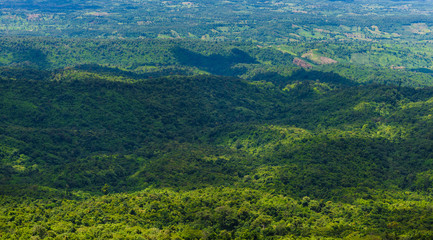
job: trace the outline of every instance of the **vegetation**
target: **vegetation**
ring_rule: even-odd
[[[431,3],[424,1],[319,0],[315,1],[218,1],[66,0],[12,1],[0,0],[0,173],[0,239],[433,239],[432,201],[433,181],[433,68]]]
[[[200,190],[184,191],[174,191],[167,189],[149,189],[129,194],[121,193],[75,200],[63,199],[35,199],[9,198],[2,201],[2,205],[7,205],[11,207],[2,209],[2,229],[11,229],[2,236],[6,238],[48,238],[60,239],[65,237],[74,239],[97,238],[156,239],[305,239],[324,237],[328,239],[342,238],[349,239],[391,239],[401,237],[412,239],[431,239],[431,199],[422,197],[413,193],[372,193],[371,199],[360,199],[351,204],[337,203],[331,201],[315,200],[306,197],[296,200],[288,197],[250,189],[208,187]]]
[[[400,61],[407,64],[405,68],[397,68],[389,62],[381,62],[375,58],[365,63],[353,61],[352,58],[342,57],[354,55],[370,45],[336,43],[327,45],[313,44],[306,46],[302,44],[292,45],[293,52],[288,53],[288,48],[260,47],[249,43],[227,42],[211,42],[196,40],[182,40],[178,39],[158,40],[147,39],[143,40],[133,39],[125,40],[54,39],[50,38],[23,38],[11,37],[0,39],[0,66],[11,68],[16,68],[19,73],[32,71],[36,69],[41,70],[72,69],[107,75],[111,74],[132,79],[178,75],[192,75],[209,74],[240,77],[252,81],[263,81],[271,82],[280,87],[289,80],[293,81],[302,80],[311,80],[365,83],[376,83],[417,87],[432,86],[433,76],[429,69],[432,55],[426,55],[421,62],[416,62],[413,56],[402,54]],[[295,64],[294,58],[313,64],[311,69],[304,69]],[[309,49],[319,47],[324,49],[330,46],[325,52],[304,55]],[[325,64],[319,64],[309,59],[323,59],[319,61],[330,61],[331,57],[339,61],[337,63]],[[3,70],[0,74],[12,77],[18,73]],[[387,54],[386,52],[373,50],[371,54],[380,55]]]
[[[351,238],[429,238],[432,233],[429,217],[431,182],[431,107],[432,89],[377,85],[359,85],[344,79],[331,81],[286,79],[279,87],[270,82],[247,81],[238,78],[206,75],[154,77],[93,65],[61,70],[26,70],[3,68],[1,84],[1,151],[2,235],[6,238],[61,238],[66,237],[133,238],[138,236],[157,239],[170,238],[193,239],[306,237]],[[85,71],[94,68],[99,71]]]

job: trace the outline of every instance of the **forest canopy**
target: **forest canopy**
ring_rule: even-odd
[[[0,0],[0,239],[390,239],[433,239],[432,199],[433,183],[433,85],[432,4],[427,1],[330,1],[326,0],[304,1],[216,1],[68,0],[12,1]]]

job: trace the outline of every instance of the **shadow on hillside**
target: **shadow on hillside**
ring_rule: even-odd
[[[252,57],[245,52],[236,48],[232,49],[230,55],[225,56],[218,54],[212,54],[208,56],[193,52],[187,49],[179,47],[175,47],[172,51],[178,62],[182,65],[196,67],[202,70],[218,75],[233,76],[240,75],[246,72],[247,70],[243,68],[232,69],[233,66],[239,63],[257,63],[256,59]]]
[[[352,86],[359,85],[359,83],[355,82],[336,73],[330,72],[323,72],[314,70],[308,71],[302,69],[298,69],[300,70],[295,71],[289,76],[283,76],[278,73],[274,72],[258,73],[249,80],[256,81],[260,81],[265,80],[263,81],[271,82],[278,87],[283,88],[288,84],[292,83],[296,81],[318,81],[335,85],[340,86]]]
[[[15,67],[24,68],[42,69],[46,69],[50,67],[50,64],[47,58],[47,54],[43,52],[39,49],[32,48],[24,46],[20,46],[16,48],[7,48],[7,52],[8,51],[12,53],[12,61],[11,66]]]

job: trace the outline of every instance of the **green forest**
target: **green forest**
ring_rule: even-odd
[[[432,5],[427,1],[368,0],[334,1],[327,0],[301,1],[221,1],[67,0],[10,1],[0,0],[0,239],[178,239],[343,239],[392,240],[433,239],[433,41]]]
[[[62,49],[52,47],[64,40],[37,39],[5,39],[3,45],[16,44],[24,48],[18,56],[10,46],[9,63],[3,66],[0,73],[1,103],[1,153],[1,231],[3,239],[84,239],[265,239],[317,238],[334,239],[429,239],[433,235],[431,194],[433,181],[432,130],[433,90],[428,82],[391,81],[394,75],[405,76],[410,73],[389,70],[389,83],[354,81],[330,70],[302,69],[285,60],[287,56],[277,50],[249,48],[245,45],[218,44],[205,49],[200,41],[117,41],[109,46],[115,48],[148,49],[150,57],[140,55],[135,66],[123,65],[122,57],[135,61],[125,49],[116,54],[101,42],[66,40],[64,44],[76,44],[77,52],[57,61]],[[101,45],[103,50],[93,53],[88,45]],[[240,71],[236,64],[252,70]],[[159,63],[155,53],[165,57]],[[103,58],[109,52],[117,57]]]

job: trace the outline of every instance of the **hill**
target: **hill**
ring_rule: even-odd
[[[430,237],[428,193],[431,189],[431,168],[432,128],[431,107],[432,89],[377,85],[359,85],[350,81],[288,80],[279,87],[271,82],[247,81],[238,78],[206,75],[151,78],[139,75],[127,76],[125,72],[99,73],[76,69],[54,70],[25,70],[4,68],[1,77],[1,152],[2,234],[8,238],[35,236],[43,237],[124,236],[143,234],[157,238],[180,236],[184,238],[228,238],[254,236],[259,238],[285,236],[361,237],[371,235],[386,238],[390,236]],[[53,221],[77,206],[94,220],[72,217],[63,220],[63,226],[55,225]],[[30,202],[39,201],[41,206],[31,209],[47,213],[40,216],[23,209]],[[203,194],[222,194],[217,202],[199,203],[206,200]],[[179,217],[169,217],[180,224],[168,222],[168,213],[188,207],[190,212],[179,210]],[[125,200],[141,197],[155,198],[155,203]],[[178,198],[189,198],[193,206],[179,206],[190,202],[171,202]],[[123,202],[124,209],[112,206],[109,202]],[[131,218],[114,217],[129,211]],[[362,228],[351,227],[354,222],[364,224]],[[132,230],[126,232],[114,230],[120,227]],[[152,211],[159,214],[146,221]],[[288,204],[293,206],[289,212],[283,210]],[[349,211],[339,210],[342,203]],[[146,192],[128,193],[137,191],[156,191],[151,194]],[[293,222],[295,216],[300,216],[299,222]],[[308,220],[314,224],[306,228]],[[244,199],[236,200],[239,193]],[[93,201],[100,202],[94,208]]]
[[[263,46],[251,43],[223,42],[177,39],[129,39],[125,40],[101,39],[71,39],[0,37],[0,66],[18,69],[35,70],[64,70],[70,68],[99,74],[103,73],[135,79],[176,75],[190,76],[204,74],[238,77],[251,81],[270,81],[281,88],[288,81],[309,80],[351,82],[366,84],[375,83],[390,85],[418,87],[432,86],[433,76],[429,70],[430,56],[430,48],[424,44],[410,46],[404,45],[383,45],[375,43],[294,43],[282,46]],[[0,73],[13,78],[14,71],[6,71]],[[306,65],[299,65],[299,61],[305,62]],[[323,62],[330,62],[330,64],[319,64]]]

